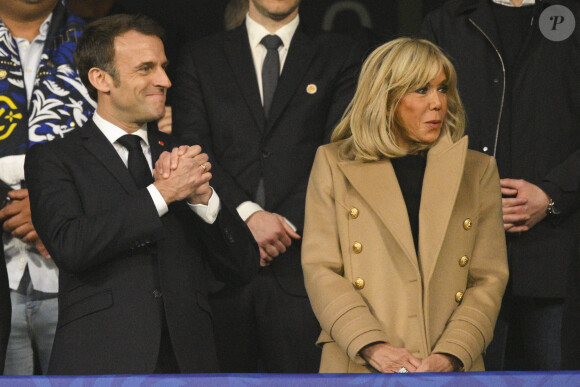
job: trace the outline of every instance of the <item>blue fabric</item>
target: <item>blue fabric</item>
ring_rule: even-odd
[[[298,375],[246,374],[212,374],[163,376],[155,375],[113,376],[80,376],[22,377],[14,378],[0,377],[0,384],[15,387],[33,386],[38,387],[62,387],[66,386],[101,387],[119,386],[128,387],[179,387],[183,386],[210,387],[233,387],[264,386],[289,387],[304,386],[315,387],[358,386],[371,386],[375,387],[386,386],[400,387],[411,386],[426,386],[430,387],[445,386],[453,387],[478,386],[511,387],[544,386],[548,387],[575,386],[580,385],[580,372],[498,372],[476,373],[418,374],[358,374]]]
[[[83,125],[92,115],[95,103],[90,100],[87,90],[81,83],[73,62],[73,53],[76,49],[77,41],[82,32],[83,22],[80,18],[68,14],[63,3],[59,3],[54,11],[49,32],[37,73],[34,89],[29,106],[27,105],[24,81],[17,45],[6,26],[0,20],[0,157],[23,154],[33,145],[61,137],[72,130]]]

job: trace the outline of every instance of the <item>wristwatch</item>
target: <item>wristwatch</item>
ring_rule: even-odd
[[[555,202],[551,199],[550,199],[547,207],[546,212],[548,216],[556,216],[560,214],[560,212],[559,208],[556,207]]]

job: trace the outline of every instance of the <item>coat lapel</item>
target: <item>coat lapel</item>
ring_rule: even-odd
[[[229,65],[234,75],[239,88],[256,123],[256,126],[263,134],[265,130],[265,118],[258,87],[258,85],[246,28],[244,23],[243,25],[230,33],[225,43],[225,50]]]
[[[282,114],[304,77],[315,55],[316,51],[310,38],[299,29],[296,31],[292,40],[286,60],[275,93],[270,111],[270,115],[267,126],[267,132],[271,129]]]
[[[112,145],[94,123],[91,119],[82,129],[83,144],[86,149],[95,156],[96,159],[103,164],[106,169],[113,175],[127,192],[131,192],[137,189],[135,184],[127,168],[117,153]]]
[[[353,187],[376,213],[400,246],[411,263],[418,268],[418,264],[406,206],[391,162],[387,159],[379,161],[366,163],[358,161],[343,161],[338,164],[340,168]]]
[[[156,126],[157,125],[149,124],[147,132],[148,134],[149,145],[151,150],[152,168],[153,170],[155,167],[155,163],[159,157],[162,152],[166,151],[171,151],[171,144],[168,144],[164,141],[162,139]]]
[[[480,0],[476,1],[465,1],[463,6],[459,12],[464,12],[468,13],[468,20],[485,34],[488,39],[490,39],[496,49],[502,52],[502,48],[498,33],[497,32],[497,26],[495,22],[495,18],[488,0]]]
[[[423,183],[419,216],[419,256],[425,284],[429,282],[432,274],[447,231],[451,214],[454,207],[463,174],[468,142],[466,136],[454,144],[448,134],[444,135],[428,153],[426,168]]]

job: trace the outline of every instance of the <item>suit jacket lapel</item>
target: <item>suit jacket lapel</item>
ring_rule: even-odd
[[[148,130],[147,130],[150,149],[151,149],[152,169],[155,167],[155,163],[159,157],[162,152],[166,151],[171,151],[171,144],[166,144],[161,138],[158,130],[156,126],[152,124],[148,124]]]
[[[258,87],[254,65],[246,28],[244,23],[242,26],[231,32],[228,36],[225,43],[225,52],[229,62],[229,65],[235,77],[236,81],[260,132],[264,134],[265,128],[265,118]]]
[[[135,184],[127,168],[117,153],[112,145],[94,123],[91,118],[86,125],[81,128],[84,146],[89,152],[93,154],[98,161],[102,163],[105,168],[118,180],[121,185],[127,192],[131,192],[137,189]]]
[[[267,127],[267,131],[271,129],[282,114],[304,77],[316,52],[312,42],[309,37],[298,28],[294,34],[284,66],[276,90],[272,103]]]
[[[348,161],[340,162],[339,166],[353,187],[375,212],[398,243],[411,263],[418,268],[418,262],[405,203],[393,168],[389,159],[380,161],[364,163],[359,161]]]
[[[464,12],[469,14],[468,18],[471,23],[475,23],[476,28],[480,29],[491,41],[494,47],[498,49],[501,54],[502,48],[498,33],[497,32],[497,26],[495,22],[495,18],[488,0],[479,0],[477,1],[465,1],[462,7],[460,7],[459,12],[463,13]]]
[[[428,153],[426,168],[424,177],[419,216],[419,256],[425,284],[429,282],[437,261],[448,227],[451,214],[455,204],[464,169],[468,141],[466,136],[454,144],[448,135],[444,135]]]

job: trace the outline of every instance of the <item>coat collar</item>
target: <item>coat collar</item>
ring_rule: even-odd
[[[443,135],[428,153],[419,214],[419,260],[415,250],[407,210],[391,161],[387,159],[374,162],[342,161],[337,164],[354,188],[375,212],[400,246],[410,263],[423,273],[423,276],[427,282],[432,273],[447,230],[447,227],[456,198],[463,173],[468,141],[466,136],[454,144],[449,135]]]
[[[258,87],[255,68],[254,68],[252,55],[249,43],[247,30],[244,22],[240,27],[228,33],[224,47],[226,56],[239,88],[253,117],[257,127],[261,133],[265,133],[265,118]]]
[[[80,129],[83,146],[100,161],[103,165],[117,180],[124,189],[129,193],[134,192],[137,188],[127,168],[119,156],[110,142],[91,119]],[[151,150],[151,155],[153,164],[168,145],[162,141],[157,130],[154,130],[154,125],[148,124],[148,137]]]
[[[299,27],[294,34],[288,53],[275,93],[270,111],[270,116],[267,125],[267,131],[273,127],[281,116],[292,98],[305,75],[316,53],[316,51],[312,41]]]
[[[316,53],[312,40],[298,27],[292,39],[288,53],[275,93],[270,110],[270,118],[266,122],[259,92],[253,60],[248,38],[247,30],[244,23],[235,30],[229,33],[225,45],[226,55],[238,85],[260,132],[266,134],[276,123],[283,113],[304,77]]]

